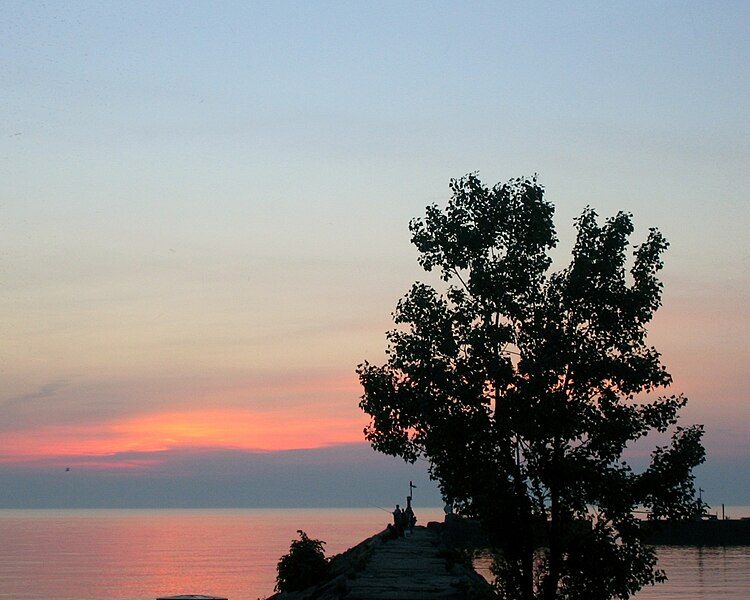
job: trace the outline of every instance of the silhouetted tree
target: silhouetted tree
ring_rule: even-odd
[[[507,598],[592,599],[627,598],[645,585],[665,579],[655,567],[655,550],[644,543],[641,523],[633,514],[636,507],[645,507],[653,518],[692,518],[697,510],[691,469],[703,461],[702,426],[676,427],[678,410],[687,402],[683,396],[651,398],[648,393],[670,385],[671,379],[655,349],[646,344],[646,327],[661,302],[662,285],[657,278],[668,243],[655,228],[629,258],[629,237],[633,230],[631,214],[620,213],[599,225],[595,211],[587,207],[575,222],[577,237],[569,267],[549,275],[550,251],[556,244],[552,209],[536,179],[516,179],[489,189],[473,174],[451,182],[452,197],[444,211],[429,205],[425,217],[409,224],[424,270],[438,269],[446,286],[444,293],[418,282],[398,304],[393,317],[398,329],[388,332],[387,362],[381,367],[365,362],[356,369],[365,392],[359,405],[372,419],[364,434],[376,450],[411,461],[426,458],[445,498],[464,514],[480,518],[499,551],[496,566],[500,591]],[[652,431],[671,434],[671,442],[654,450],[649,467],[637,473],[622,458],[627,446]]]

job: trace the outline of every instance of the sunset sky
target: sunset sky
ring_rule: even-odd
[[[649,330],[676,382],[670,391],[690,397],[684,421],[705,423],[709,461],[697,479],[710,503],[750,504],[750,351],[750,202],[750,4],[743,2],[516,3],[504,2],[6,2],[0,17],[2,102],[0,126],[0,506],[170,503],[185,490],[215,485],[219,475],[225,491],[195,503],[384,503],[411,478],[424,482],[424,464],[411,468],[373,454],[363,443],[356,364],[382,361],[394,304],[421,275],[406,225],[429,204],[448,201],[448,180],[476,170],[487,184],[536,173],[556,211],[558,268],[568,261],[575,217],[589,204],[605,217],[622,210],[634,213],[637,244],[654,225],[667,236],[664,304]]]

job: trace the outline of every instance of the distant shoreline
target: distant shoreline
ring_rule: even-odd
[[[369,505],[363,506],[287,506],[275,507],[271,506],[207,507],[163,506],[106,507],[97,506],[87,507],[83,506],[75,507],[32,507],[10,506],[0,507],[0,512],[23,511],[33,511],[37,513],[66,511],[73,512],[94,512],[119,511],[123,512],[152,511],[208,511],[221,512],[244,511],[353,511],[371,510],[383,512],[384,518],[389,520],[392,507]],[[725,505],[724,512],[726,520],[738,520],[750,518],[750,505]],[[417,507],[421,510],[443,514],[443,507],[435,505],[425,505]],[[712,508],[708,514],[716,516],[721,521],[721,508],[717,511]]]

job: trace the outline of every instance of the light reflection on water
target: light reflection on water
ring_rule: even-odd
[[[325,542],[327,555],[338,553],[385,528],[391,517],[385,510],[373,509],[302,509],[180,510],[0,510],[0,600],[153,600],[160,595],[201,594],[224,596],[232,600],[252,600],[272,594],[276,563],[287,550],[298,528]],[[683,547],[660,547],[660,566],[666,570],[670,582],[643,590],[636,598],[659,600],[718,598],[725,600],[744,600],[750,587],[750,547],[705,548]],[[417,509],[420,523],[443,520],[441,509]]]
[[[666,584],[645,589],[637,598],[665,600],[721,598],[727,600],[746,600],[750,589],[750,546],[722,547],[685,547],[663,546],[658,548],[659,567],[665,570],[669,579]]]
[[[223,595],[231,600],[253,600],[273,593],[277,560],[288,551],[291,540],[297,538],[297,529],[305,530],[310,537],[324,540],[327,555],[338,553],[384,529],[392,517],[388,512],[374,508],[370,509],[295,509],[185,510],[0,510],[0,600],[153,600],[157,597],[181,594]],[[439,508],[417,510],[421,522],[443,519]]]
[[[645,588],[635,596],[641,600],[691,600],[719,598],[723,600],[746,600],[750,595],[750,546],[712,547],[660,546],[656,548],[659,559],[659,567],[665,571],[668,577],[668,582]],[[475,560],[475,568],[489,581],[492,576],[490,571],[491,559],[487,556],[481,556]]]

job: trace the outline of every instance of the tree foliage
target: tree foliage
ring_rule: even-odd
[[[686,403],[684,396],[652,396],[672,382],[657,350],[646,343],[646,327],[661,303],[662,285],[657,276],[668,243],[655,228],[631,253],[632,216],[622,212],[600,223],[596,211],[587,207],[575,222],[577,236],[569,266],[552,274],[550,251],[557,245],[552,209],[536,179],[515,179],[488,189],[474,173],[451,182],[452,196],[445,210],[429,205],[425,216],[409,223],[422,268],[438,271],[446,286],[442,293],[429,284],[415,283],[393,312],[397,328],[387,333],[387,361],[382,367],[365,362],[356,369],[365,392],[359,405],[372,419],[364,434],[376,450],[411,461],[426,458],[445,498],[462,513],[480,518],[500,552],[497,566],[502,594],[511,599],[627,598],[643,586],[664,579],[655,568],[655,552],[643,542],[641,523],[633,514],[638,506],[649,510],[652,518],[692,518],[697,510],[691,469],[703,461],[702,426],[676,427],[678,412]],[[637,472],[622,457],[627,447],[653,431],[671,435],[671,442],[654,450],[649,467]]]
[[[291,541],[289,553],[281,557],[277,565],[276,590],[280,592],[292,592],[302,590],[322,582],[326,579],[329,573],[329,562],[326,558],[323,547],[325,542],[315,539],[311,539],[303,530],[297,530],[300,539]]]

